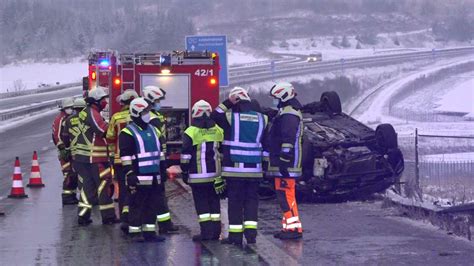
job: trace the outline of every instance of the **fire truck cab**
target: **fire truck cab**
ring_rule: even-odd
[[[119,53],[115,51],[94,51],[89,54],[89,69],[88,82],[84,82],[86,91],[99,85],[109,89],[109,107],[103,114],[106,119],[121,109],[120,103],[115,100],[125,89],[133,89],[141,96],[144,86],[154,85],[163,89],[166,93],[166,97],[162,100],[160,113],[164,115],[167,121],[166,137],[171,159],[177,159],[184,130],[189,126],[191,118],[191,108],[193,104],[201,99],[208,101],[215,108],[219,102],[219,59],[216,53],[205,51],[194,52],[186,51],[178,51],[159,53]]]

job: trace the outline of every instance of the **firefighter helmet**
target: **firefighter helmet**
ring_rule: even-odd
[[[88,92],[88,98],[93,101],[97,101],[97,102],[104,98],[108,96],[108,95],[106,92],[107,88],[99,86],[92,89]]]
[[[144,111],[149,109],[149,103],[143,98],[137,98],[131,101],[129,109],[130,111],[130,115],[133,117],[140,117],[141,113]]]
[[[74,104],[74,99],[71,97],[66,97],[68,98],[64,98],[61,102],[61,106],[59,107],[63,110],[67,108],[72,108]]]
[[[275,98],[281,100],[281,102],[285,102],[295,97],[296,95],[295,90],[292,84],[287,82],[281,82],[277,84],[276,84],[272,87],[270,91],[270,95]]]
[[[139,97],[139,96],[135,90],[131,89],[128,89],[126,90],[116,98],[117,102],[121,103],[125,103],[130,101]]]
[[[211,111],[212,113],[212,108],[210,104],[206,101],[204,100],[200,100],[194,104],[192,108],[192,118],[197,118],[201,117],[205,114],[207,114],[207,116],[210,116]]]
[[[166,92],[162,89],[160,87],[149,85],[150,86],[145,86],[143,90],[143,97],[147,100],[151,102],[155,102],[157,100],[161,100],[165,98]]]
[[[242,100],[247,101],[251,101],[251,100],[248,94],[247,90],[244,89],[244,88],[236,86],[230,91],[229,95],[229,99],[234,103],[238,102]]]
[[[86,103],[84,99],[82,98],[76,98],[75,100],[74,98],[73,108],[77,108],[77,109],[81,108],[85,108],[86,107]]]

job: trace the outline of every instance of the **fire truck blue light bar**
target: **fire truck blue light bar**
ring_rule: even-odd
[[[100,62],[99,60],[99,65],[102,67],[108,67],[109,65],[109,61],[107,60],[101,60]]]

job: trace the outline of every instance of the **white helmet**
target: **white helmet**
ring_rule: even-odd
[[[122,103],[133,100],[134,99],[139,98],[139,96],[135,90],[131,89],[128,89],[123,92],[123,93],[118,96],[117,95],[116,101],[120,103],[122,102]]]
[[[153,102],[157,100],[160,100],[165,98],[166,92],[162,89],[156,86],[148,85],[150,86],[145,86],[143,90],[143,97],[147,100]]]
[[[74,99],[71,97],[66,97],[68,98],[64,98],[61,103],[61,107],[60,108],[64,110],[64,109],[68,108],[72,108],[74,104]]]
[[[82,98],[76,98],[75,100],[74,98],[73,108],[84,108],[86,107],[86,103],[84,99]]]
[[[88,98],[92,99],[96,101],[99,101],[104,98],[108,96],[107,92],[106,92],[108,89],[104,87],[99,86],[92,89],[88,92]]]
[[[280,102],[285,102],[295,97],[296,96],[295,91],[295,90],[292,84],[287,82],[282,82],[277,84],[276,84],[271,88],[270,92],[271,96],[280,100],[282,101]]]
[[[244,89],[244,88],[236,86],[230,91],[229,95],[229,99],[234,102],[238,102],[241,100],[251,101],[251,100],[248,94],[247,90]],[[233,99],[235,100],[232,100]]]
[[[206,101],[204,100],[200,100],[194,104],[192,108],[192,118],[197,118],[201,117],[205,114],[207,114],[207,116],[210,116],[212,109],[211,105]]]
[[[130,104],[129,111],[130,109],[130,115],[133,117],[140,117],[141,113],[146,110],[149,106],[149,103],[143,98],[137,98],[133,100],[132,100]]]

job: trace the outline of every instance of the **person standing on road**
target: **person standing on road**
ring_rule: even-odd
[[[164,140],[162,143],[162,155],[161,162],[165,170],[168,166],[166,159],[167,154],[166,135],[166,119],[159,111],[161,108],[161,100],[165,99],[166,92],[162,89],[158,87],[150,85],[145,87],[143,91],[143,96],[148,103],[150,104],[151,108],[150,112],[151,116],[150,124],[159,129]],[[159,226],[159,233],[162,234],[175,232],[179,231],[179,227],[172,223],[171,216],[167,201],[165,187],[165,183],[167,179],[167,172],[164,170],[161,174],[161,181],[158,188],[161,190],[160,199],[161,203],[157,213],[156,221]]]
[[[78,202],[76,194],[76,191],[78,187],[78,178],[76,173],[73,167],[73,163],[75,155],[75,149],[77,141],[78,135],[78,129],[77,127],[79,118],[78,117],[79,112],[83,110],[86,106],[85,100],[82,98],[76,98],[73,103],[73,107],[74,113],[65,119],[64,119],[61,131],[61,139],[66,149],[70,151],[69,161],[71,165],[71,170],[72,174],[67,178],[66,177],[63,183],[63,205],[68,204],[77,204]]]
[[[296,93],[291,83],[283,82],[275,85],[270,89],[270,94],[279,110],[277,115],[273,118],[269,139],[271,143],[269,147],[270,162],[267,175],[275,178],[275,186],[278,202],[283,213],[282,224],[282,230],[273,236],[283,240],[292,239],[297,239],[302,237],[302,225],[299,217],[295,193],[295,179],[301,176],[302,172],[302,147],[303,125],[301,109],[302,107],[300,103],[296,98]]]
[[[221,176],[221,166],[219,148],[224,136],[223,131],[210,117],[212,110],[211,104],[201,99],[193,105],[191,114],[192,120],[192,125],[185,130],[183,138],[183,146],[181,156],[181,165],[183,181],[191,186],[195,207],[198,217],[200,228],[200,234],[193,236],[193,241],[218,240],[221,234],[220,209],[220,195],[223,195],[225,188],[225,184]]]
[[[156,213],[161,204],[160,197],[162,192],[158,186],[161,181],[160,175],[165,169],[160,163],[161,143],[163,139],[159,130],[150,124],[150,113],[151,105],[143,98],[136,98],[130,104],[130,113],[132,121],[127,127],[122,130],[119,136],[119,145],[123,171],[124,171],[129,192],[129,235],[134,238],[141,235],[144,241],[156,242],[165,240],[165,238],[156,234]]]
[[[131,120],[129,108],[131,101],[139,97],[135,90],[129,89],[123,92],[122,94],[117,97],[117,101],[121,104],[122,107],[120,111],[116,113],[111,117],[106,136],[110,151],[109,155],[113,164],[114,174],[114,179],[118,182],[119,190],[119,209],[120,219],[122,223],[121,228],[124,232],[128,232],[128,215],[129,211],[128,202],[128,194],[126,186],[125,175],[120,157],[119,143],[118,143],[120,131],[125,128]]]
[[[119,222],[115,215],[115,210],[113,201],[107,191],[110,186],[112,178],[108,155],[107,146],[105,138],[107,129],[107,124],[102,117],[100,113],[108,104],[108,95],[103,87],[97,87],[90,90],[86,99],[87,105],[78,115],[79,119],[78,130],[79,128],[79,134],[75,148],[76,152],[74,163],[74,168],[78,174],[79,184],[81,191],[78,214],[78,225],[89,225],[92,221],[90,218],[92,207],[98,204],[101,212],[102,220],[102,224],[113,224]]]
[[[228,238],[222,240],[222,244],[227,244],[242,245],[242,240],[244,233],[248,245],[256,243],[258,216],[258,193],[259,181],[263,178],[262,165],[262,141],[265,137],[268,118],[260,112],[254,110],[257,105],[252,103],[247,91],[241,87],[236,87],[229,93],[229,98],[222,103],[212,112],[211,117],[224,131],[224,139],[222,148],[223,154],[223,160],[222,175],[225,179],[228,192],[228,200],[229,234]]]
[[[76,195],[77,182],[77,178],[72,168],[71,163],[71,154],[70,149],[66,147],[61,137],[64,134],[63,129],[64,121],[73,114],[73,110],[74,100],[71,96],[62,100],[60,112],[54,120],[52,127],[52,137],[54,145],[57,147],[58,153],[58,158],[60,162],[63,175],[63,181],[62,204],[65,205],[73,205],[78,203]]]

